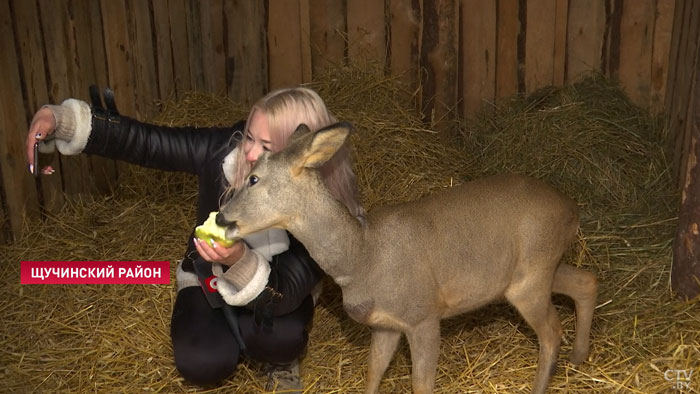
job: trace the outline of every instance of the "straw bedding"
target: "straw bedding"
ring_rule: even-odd
[[[672,392],[674,381],[665,380],[665,370],[693,370],[689,392],[697,392],[700,385],[700,312],[698,302],[678,302],[670,292],[669,275],[678,196],[674,193],[663,151],[665,133],[660,121],[631,105],[615,84],[594,75],[570,87],[545,89],[529,96],[500,101],[469,121],[453,121],[441,135],[417,117],[399,81],[369,72],[346,68],[333,70],[312,83],[339,119],[351,121],[357,129],[352,139],[363,202],[367,208],[412,199],[488,174],[507,171],[536,175],[561,189],[581,203],[582,220],[579,241],[565,257],[566,261],[598,274],[600,282],[599,304],[594,319],[590,360],[577,367],[565,361],[574,337],[573,303],[565,297],[554,297],[565,332],[557,371],[550,384],[550,392],[621,392],[644,393]],[[260,393],[264,384],[259,364],[245,359],[234,375],[219,387],[201,388],[185,383],[174,368],[169,333],[170,314],[175,295],[173,285],[19,285],[19,261],[27,260],[176,260],[182,253],[195,216],[196,188],[192,176],[123,166],[119,186],[113,195],[72,199],[58,215],[48,215],[42,223],[25,223],[26,235],[10,245],[0,247],[0,313],[0,392],[163,392]],[[495,393],[530,392],[538,350],[535,335],[510,305],[497,304],[445,321],[436,386],[437,393]],[[370,330],[350,320],[342,310],[339,289],[328,279],[310,333],[310,345],[301,366],[308,393],[359,392],[363,391]],[[162,112],[151,121],[174,125],[230,124],[246,116],[246,109],[223,98],[193,92],[174,102],[162,103]],[[383,393],[410,392],[410,355],[404,340],[379,389]]]

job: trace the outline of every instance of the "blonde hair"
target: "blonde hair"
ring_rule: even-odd
[[[270,135],[271,148],[272,152],[279,152],[287,146],[290,137],[300,123],[305,123],[313,132],[337,122],[336,118],[329,112],[320,96],[313,90],[301,87],[295,87],[276,90],[269,93],[253,105],[246,123],[244,134],[248,132],[247,128],[255,112],[260,110],[267,118]],[[320,168],[321,175],[326,185],[333,196],[347,207],[351,214],[363,220],[364,216],[364,209],[358,201],[358,192],[355,175],[353,171],[349,146],[347,142],[333,157]],[[243,141],[235,149],[239,150],[234,166],[232,181],[227,195],[244,184],[252,166],[246,161],[243,151]]]

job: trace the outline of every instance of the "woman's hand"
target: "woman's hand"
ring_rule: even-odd
[[[48,108],[44,107],[37,111],[30,126],[26,140],[26,145],[27,163],[30,165],[30,171],[35,163],[34,152],[34,144],[42,140],[45,140],[47,136],[55,131],[56,127],[56,120],[52,111]]]
[[[212,240],[214,246],[207,241],[195,238],[194,241],[195,246],[200,255],[205,261],[216,262],[229,266],[233,265],[241,258],[245,251],[245,244],[241,241],[235,242],[231,247],[227,248],[224,247]]]

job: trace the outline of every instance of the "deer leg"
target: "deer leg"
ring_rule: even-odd
[[[597,291],[597,281],[595,275],[589,272],[581,270],[566,264],[561,264],[555,273],[553,285],[553,292],[566,295],[574,300],[576,312],[576,335],[572,353],[570,356],[570,361],[575,364],[579,364],[587,359],[589,353],[591,324],[596,303]]]
[[[432,319],[428,318],[407,332],[407,338],[410,348],[412,363],[412,380],[413,390],[415,394],[428,394],[433,392],[436,374],[437,364],[440,348],[440,329],[439,318]]]
[[[516,292],[510,290],[506,292],[506,297],[515,307],[534,330],[537,336],[539,344],[539,356],[535,379],[532,390],[532,394],[544,394],[552,374],[556,368],[558,353],[562,334],[561,325],[557,311],[551,301],[551,294],[548,286],[542,286],[540,281],[540,286],[523,286]]]
[[[401,332],[377,328],[373,328],[372,333],[369,358],[369,367],[365,392],[367,394],[373,394],[378,392],[381,379],[393,357],[401,336]]]

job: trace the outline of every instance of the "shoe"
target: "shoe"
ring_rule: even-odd
[[[303,387],[300,375],[299,360],[296,359],[289,363],[271,363],[265,364],[264,369],[268,378],[265,388],[266,391],[277,393],[296,394],[303,394]]]

